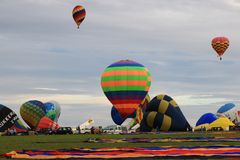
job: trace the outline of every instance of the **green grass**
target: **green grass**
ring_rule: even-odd
[[[89,134],[83,135],[84,134],[78,135],[46,135],[24,136],[0,136],[0,154],[1,154],[15,150],[32,150],[36,149],[47,150],[51,150],[67,148],[78,148],[82,147],[87,148],[96,148],[111,147],[109,148],[118,147],[149,147],[172,146],[193,146],[216,145],[223,145],[221,144],[230,145],[240,145],[239,142],[223,142],[219,143],[215,142],[170,142],[148,143],[89,143],[83,142],[91,138],[107,138],[111,139],[126,138],[172,138],[179,137],[177,138],[186,137],[240,137],[240,131],[236,132],[221,132],[199,133],[171,133],[149,134],[124,135],[106,135],[108,134],[96,135]]]

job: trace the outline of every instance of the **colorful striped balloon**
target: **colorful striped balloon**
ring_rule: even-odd
[[[78,29],[81,23],[82,23],[85,18],[86,14],[85,8],[82,6],[79,5],[77,6],[73,9],[72,14],[73,18],[76,23],[78,27]]]
[[[103,73],[101,79],[101,85],[104,92],[104,93],[109,100],[116,108],[120,113],[122,118],[126,118],[129,115],[136,111],[139,105],[145,97],[147,94],[151,84],[151,77],[150,73],[147,68],[143,66],[143,65],[133,61],[129,60],[123,60],[116,62],[107,67]]]

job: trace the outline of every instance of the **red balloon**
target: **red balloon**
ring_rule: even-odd
[[[224,37],[214,37],[216,38],[212,39],[212,46],[213,48],[216,52],[220,58],[221,61],[222,58],[221,57],[229,46],[229,42],[228,38]]]

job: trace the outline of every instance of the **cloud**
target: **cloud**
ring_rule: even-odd
[[[50,91],[59,91],[59,89],[53,88],[43,88],[45,87],[41,88],[42,87],[38,88],[34,88],[32,89],[37,90]]]
[[[22,104],[27,101],[30,100],[39,100],[43,102],[54,100],[64,105],[76,105],[74,104],[83,105],[108,105],[110,104],[106,98],[102,96],[85,95],[83,94],[79,95],[65,94],[50,94],[46,93],[44,94],[33,94],[15,95],[13,96],[14,98],[7,97],[7,98],[2,97],[2,102],[6,103],[7,104],[13,104],[17,105],[18,104]],[[50,91],[52,91],[51,89]]]
[[[220,98],[214,97],[211,95],[179,95],[181,96],[176,96],[175,99],[179,104],[184,105],[196,105],[194,106],[203,105],[207,105],[205,106],[217,103],[226,101],[228,99],[224,98]]]

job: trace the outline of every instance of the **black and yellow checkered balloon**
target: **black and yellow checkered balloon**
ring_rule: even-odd
[[[163,131],[185,131],[191,129],[191,128],[185,117],[177,104],[170,96],[166,95],[158,95],[152,99],[148,105],[141,124],[140,130],[143,131],[150,131],[154,130]]]

